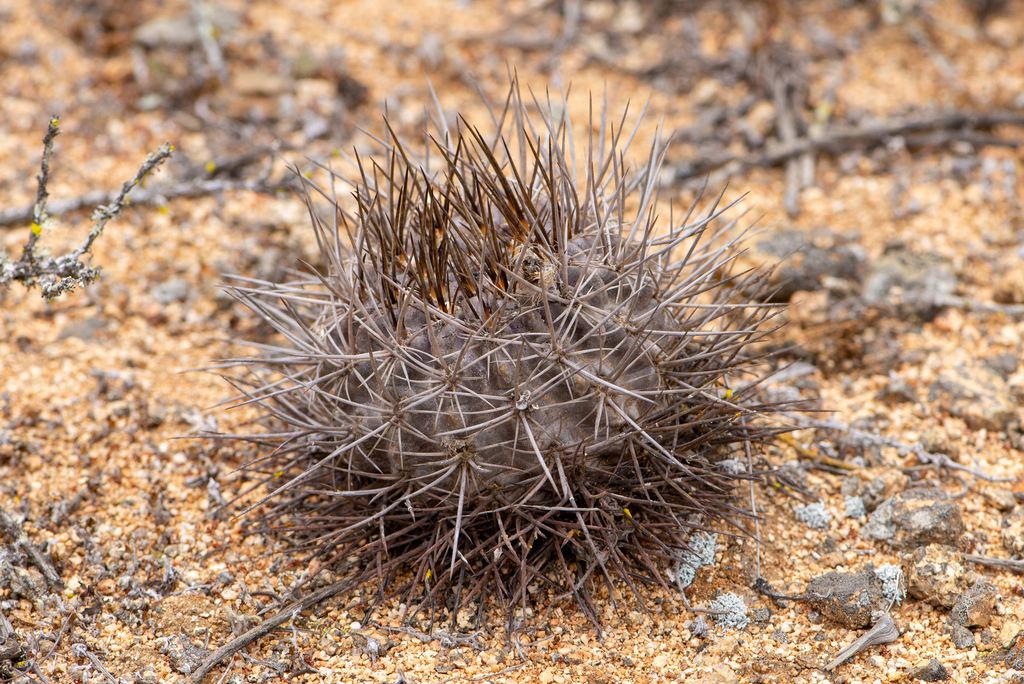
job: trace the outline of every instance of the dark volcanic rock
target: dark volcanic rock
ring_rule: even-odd
[[[975,647],[976,643],[974,634],[966,628],[956,624],[950,624],[950,630],[951,640],[955,647],[960,650],[968,650]]]
[[[910,672],[909,676],[914,679],[929,682],[946,681],[949,677],[949,673],[942,663],[933,657],[927,664]]]

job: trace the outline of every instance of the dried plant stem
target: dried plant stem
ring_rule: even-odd
[[[965,558],[970,561],[977,564],[990,567],[994,567],[1005,570],[1009,570],[1016,573],[1024,573],[1024,560],[1019,560],[995,558],[989,556],[974,554],[965,554]]]
[[[53,565],[34,543],[30,541],[20,525],[16,523],[6,511],[0,509],[0,529],[17,545],[21,547],[41,572],[53,591],[62,591],[66,586]]]
[[[216,665],[233,656],[247,646],[268,634],[278,627],[288,622],[304,611],[350,588],[348,581],[339,580],[308,595],[279,610],[277,614],[267,619],[209,655],[191,676],[192,681],[197,684],[203,680]]]
[[[915,139],[906,137],[932,131],[944,134],[941,138],[918,138],[921,143],[963,140],[1014,147],[1022,145],[1024,141],[991,137],[977,138],[980,134],[974,129],[1005,125],[1024,125],[1024,112],[1010,110],[1006,111],[980,112],[957,111],[917,119],[889,121],[855,128],[834,128],[819,135],[796,138],[776,148],[763,152],[755,152],[744,156],[729,154],[679,166],[675,169],[674,180],[679,182],[695,177],[701,177],[723,166],[727,176],[743,173],[753,168],[772,167],[811,152],[823,152],[838,154],[852,150],[877,147],[898,136],[902,136],[910,143]]]

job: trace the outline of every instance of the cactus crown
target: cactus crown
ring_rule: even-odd
[[[510,621],[531,600],[531,585],[549,585],[573,598],[596,623],[601,618],[592,596],[596,582],[663,580],[663,562],[681,557],[688,529],[732,524],[749,515],[729,498],[737,481],[757,477],[751,468],[720,464],[735,455],[750,463],[750,445],[774,432],[754,418],[774,408],[758,403],[751,343],[767,334],[771,310],[751,296],[764,275],[729,273],[739,233],[716,209],[656,232],[657,185],[665,147],[655,143],[644,164],[630,171],[624,159],[637,128],[592,115],[583,168],[577,169],[571,125],[563,102],[532,102],[543,114],[536,120],[514,83],[502,108],[491,110],[495,132],[489,136],[461,120],[455,132],[442,123],[419,160],[388,131],[382,160],[358,159],[354,215],[341,209],[333,194],[309,182],[306,196],[325,264],[320,274],[286,284],[250,283],[236,293],[286,339],[259,356],[232,361],[252,371],[235,385],[264,409],[275,451],[250,465],[268,487],[259,519],[350,574],[352,586],[376,578],[382,594],[433,609],[454,595],[453,620],[461,605],[493,597]],[[316,212],[314,195],[331,202],[331,217]]]

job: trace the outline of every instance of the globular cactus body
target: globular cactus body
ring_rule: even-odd
[[[623,126],[593,125],[585,168],[577,174],[568,117],[547,114],[536,126],[514,85],[491,138],[466,125],[456,134],[444,128],[433,142],[433,170],[397,142],[387,144],[383,161],[359,160],[361,175],[353,185],[358,210],[351,215],[338,208],[332,223],[312,212],[326,267],[317,277],[293,283],[238,288],[240,295],[288,340],[260,357],[237,360],[254,370],[239,386],[265,409],[278,450],[250,467],[266,473],[265,522],[291,531],[302,547],[355,570],[352,582],[381,578],[389,593],[434,598],[456,588],[464,601],[494,596],[505,611],[528,602],[531,583],[552,583],[572,595],[594,619],[593,577],[663,580],[659,566],[685,549],[686,528],[741,519],[745,511],[729,502],[734,484],[755,474],[715,464],[731,456],[749,460],[749,444],[773,432],[757,419],[772,408],[757,404],[750,344],[765,334],[769,310],[749,297],[758,276],[728,274],[736,250],[732,226],[715,213],[656,232],[655,217],[662,147],[654,146],[645,165],[626,171]]]

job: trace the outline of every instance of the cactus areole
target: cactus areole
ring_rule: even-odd
[[[235,385],[263,408],[273,451],[250,464],[269,490],[258,506],[261,529],[276,528],[353,583],[377,581],[382,595],[422,608],[498,605],[511,623],[546,586],[575,600],[592,620],[600,622],[595,590],[621,581],[636,589],[636,580],[665,583],[665,568],[682,556],[690,529],[733,526],[749,514],[731,500],[736,483],[756,477],[749,446],[774,432],[762,418],[775,407],[759,403],[756,393],[764,360],[751,353],[751,344],[770,332],[770,311],[755,294],[765,274],[731,272],[740,231],[713,206],[658,226],[658,181],[665,148],[656,143],[637,167],[624,161],[636,126],[593,115],[585,148],[574,139],[563,102],[526,102],[515,84],[503,106],[493,109],[490,134],[460,120],[457,129],[442,125],[419,157],[388,132],[382,157],[356,159],[355,211],[344,211],[331,193],[308,182],[307,196],[324,263],[318,274],[286,284],[248,283],[235,289],[239,297],[277,330],[284,343],[231,363],[250,369]],[[316,211],[326,198],[330,212]]]

